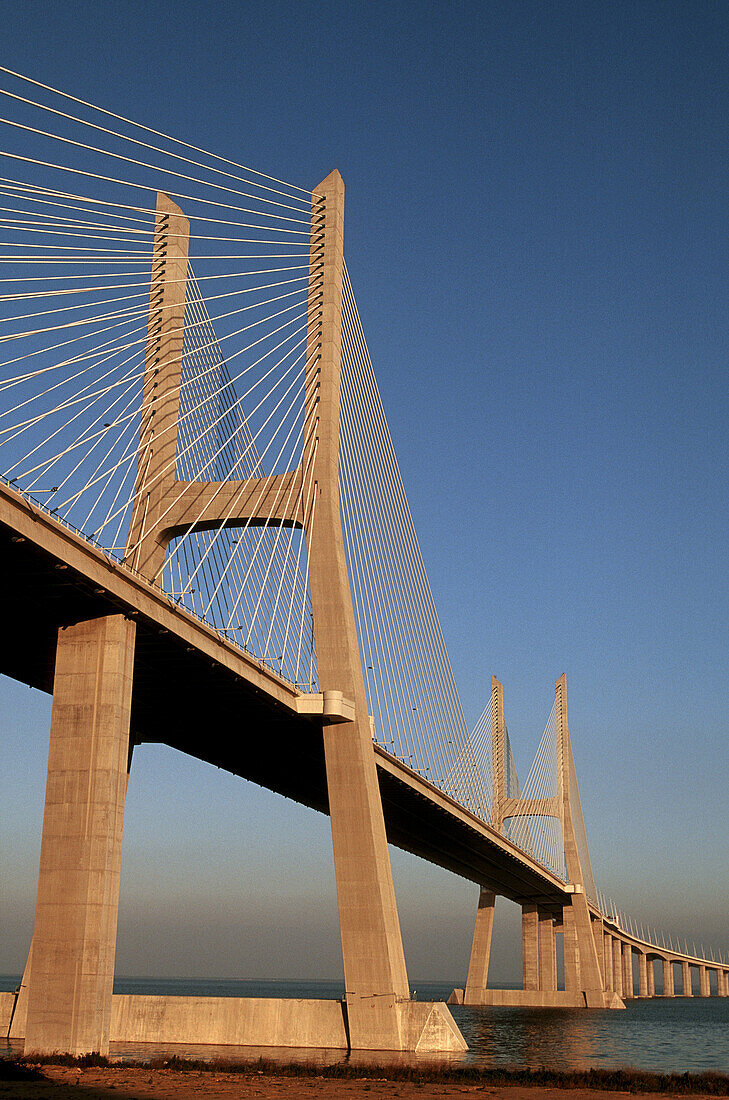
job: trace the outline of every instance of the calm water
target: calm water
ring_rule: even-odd
[[[498,1065],[569,1068],[626,1066],[664,1072],[714,1070],[729,1072],[729,998],[693,998],[665,1000],[628,1001],[626,1011],[586,1011],[563,1009],[470,1008],[452,1005],[451,1010],[470,1048],[467,1055],[448,1059],[487,1066]],[[339,998],[344,994],[341,982],[283,982],[139,979],[116,979],[115,993],[306,998]],[[251,1048],[174,1047],[175,1053],[251,1057]],[[417,986],[418,1000],[446,1000],[454,984],[423,983]],[[113,1055],[141,1057],[150,1054],[150,1048],[114,1045]],[[300,1055],[308,1060],[338,1061],[343,1057],[341,1052],[315,1054],[309,1051]],[[0,990],[12,990],[20,979],[0,976]],[[281,1058],[290,1062],[295,1052],[284,1051]],[[270,1057],[271,1050],[260,1050],[260,1054]]]

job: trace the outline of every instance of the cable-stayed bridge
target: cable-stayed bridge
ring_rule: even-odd
[[[479,898],[468,978],[453,1002],[618,1007],[633,993],[654,995],[654,962],[662,961],[664,995],[674,992],[674,966],[681,964],[684,995],[691,993],[691,968],[698,969],[700,993],[726,995],[729,964],[646,935],[606,904],[595,887],[568,728],[565,678],[561,676],[532,768],[522,787],[517,777],[498,680],[478,725],[467,728],[416,538],[344,257],[344,185],[335,171],[309,193],[3,70],[0,291],[0,548],[6,581],[4,605],[14,638],[1,671],[54,695],[35,929],[26,972],[7,1027],[31,1050],[105,1051],[111,1039],[453,1051],[465,1045],[446,1006],[411,1001],[387,846],[388,840],[478,884]],[[135,744],[164,742],[331,815],[346,991],[345,1002],[277,1002],[112,996],[124,802]],[[487,989],[495,895],[504,895],[523,907],[523,990],[508,994]]]

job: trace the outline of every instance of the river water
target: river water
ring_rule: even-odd
[[[487,1066],[545,1067],[564,1069],[588,1069],[592,1067],[629,1067],[660,1072],[716,1070],[729,1073],[729,998],[686,998],[628,1001],[625,1011],[451,1007],[452,1012],[469,1046],[468,1054],[448,1058],[450,1064],[462,1062]],[[342,997],[342,982],[278,982],[171,979],[118,979],[114,991],[122,993],[215,996],[281,997],[311,999]],[[252,1057],[252,1048],[173,1047],[168,1051],[192,1056]],[[446,1000],[455,983],[421,983],[415,992],[419,1000]],[[150,1057],[150,1046],[134,1047],[113,1044],[112,1055],[122,1057]],[[331,1062],[344,1058],[341,1052],[307,1052],[297,1055],[308,1060]],[[20,979],[0,976],[0,990],[13,990]],[[281,1051],[278,1055],[288,1062],[296,1056],[293,1051]],[[270,1058],[272,1051],[259,1049],[254,1053]]]

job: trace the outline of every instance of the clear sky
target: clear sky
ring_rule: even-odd
[[[525,776],[552,703],[554,680],[566,671],[571,733],[596,880],[626,911],[678,934],[729,949],[727,820],[729,695],[729,613],[727,480],[729,261],[728,6],[723,2],[332,2],[135,2],[0,0],[0,64],[308,189],[338,166],[346,182],[346,256],[467,721],[473,725],[489,695],[492,672],[504,683],[507,720],[521,775]],[[117,970],[121,974],[330,978],[341,971],[328,820],[172,751],[146,746],[136,753],[128,795]],[[32,927],[50,711],[48,698],[2,679],[0,695],[3,898],[0,973],[21,969]],[[395,852],[393,870],[412,979],[465,977],[476,899],[474,886]],[[518,975],[513,913],[493,960],[496,978]]]

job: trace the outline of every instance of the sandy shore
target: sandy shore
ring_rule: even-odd
[[[344,1100],[362,1097],[368,1100],[391,1100],[396,1097],[405,1100],[433,1100],[437,1098],[463,1096],[493,1097],[499,1100],[612,1100],[630,1094],[611,1091],[514,1086],[500,1087],[469,1082],[431,1082],[391,1081],[368,1078],[342,1080],[323,1077],[279,1077],[255,1071],[240,1073],[188,1071],[160,1068],[104,1067],[83,1068],[50,1065],[18,1072],[24,1075],[15,1080],[0,1080],[0,1097],[21,1100],[123,1100],[237,1100]],[[644,1098],[665,1098],[665,1094],[641,1093]]]

